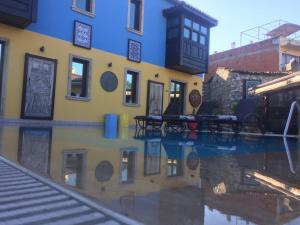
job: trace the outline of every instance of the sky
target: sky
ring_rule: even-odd
[[[237,48],[240,44],[240,33],[245,30],[277,20],[284,20],[290,22],[295,23],[300,25],[300,0],[184,0],[188,3],[213,17],[219,21],[219,25],[211,30],[211,34],[210,53],[218,52],[230,49],[231,47],[231,43],[236,42]],[[251,41],[244,38],[243,44],[247,44]]]

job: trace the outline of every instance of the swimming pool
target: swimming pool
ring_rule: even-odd
[[[2,126],[0,130],[0,154],[11,161],[16,162],[33,171],[47,177],[64,186],[77,191],[97,202],[115,211],[146,224],[170,224],[174,225],[193,224],[257,224],[261,225],[278,224],[300,224],[300,155],[298,150],[300,145],[297,139],[284,139],[276,137],[265,137],[250,135],[240,135],[200,133],[193,132],[187,133],[168,133],[157,131],[137,131],[129,129],[121,129],[116,137],[105,134],[101,128],[89,127],[28,127]]]

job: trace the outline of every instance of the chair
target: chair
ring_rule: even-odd
[[[259,113],[260,106],[262,106],[261,101],[259,98],[253,98],[249,99],[246,99],[240,100],[236,108],[234,115],[214,115],[210,116],[206,115],[197,115],[197,120],[199,121],[206,122],[210,125],[218,126],[217,127],[218,131],[219,130],[221,129],[221,125],[228,124],[226,125],[231,125],[233,129],[236,133],[239,133],[242,127],[245,126],[253,126],[260,129],[261,132],[264,133],[264,129],[263,116],[264,116],[262,112]]]
[[[186,122],[190,119],[196,119],[193,117],[194,118],[190,118],[187,116],[181,115],[180,107],[175,103],[170,103],[165,111],[163,115],[153,115],[141,116],[137,116],[134,118],[136,122],[136,129],[138,128],[145,129],[150,126],[155,129],[160,129],[163,123],[165,122],[165,129],[167,129],[180,130],[185,128],[185,122]]]
[[[204,101],[201,105],[198,110],[197,115],[213,115],[216,110],[220,108],[217,102],[215,101],[210,101],[206,102]]]

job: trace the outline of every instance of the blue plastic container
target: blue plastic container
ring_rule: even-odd
[[[118,115],[116,114],[106,114],[104,117],[105,124],[104,129],[104,137],[109,139],[113,139],[117,138],[118,134]]]

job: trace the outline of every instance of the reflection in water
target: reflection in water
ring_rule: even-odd
[[[147,140],[145,141],[144,164],[144,174],[145,176],[158,175],[160,174],[161,158],[161,140],[159,139],[154,139],[152,140]]]
[[[184,143],[179,142],[175,139],[173,137],[169,137],[169,140],[167,134],[166,138],[162,138],[162,143],[167,155],[167,176],[170,177],[182,176],[183,174],[183,156],[184,158],[183,153]]]
[[[64,154],[63,165],[63,179],[66,184],[81,189],[83,188],[85,176],[86,176],[85,172],[86,160],[86,151],[84,150],[71,150],[69,151],[64,151],[63,156]]]
[[[136,150],[128,149],[124,149],[122,150],[121,169],[121,182],[124,184],[130,184],[134,183],[135,165],[136,154]]]
[[[0,152],[9,159],[18,162],[28,168],[44,175],[48,175],[55,181],[75,188],[111,209],[147,224],[177,225],[192,224],[212,225],[217,224],[256,224],[260,225],[281,224],[299,224],[300,218],[300,154],[297,140],[289,140],[285,143],[282,139],[271,137],[239,136],[196,133],[168,133],[141,131],[134,135],[130,129],[127,135],[119,135],[119,138],[114,140],[103,138],[103,131],[97,128],[58,127],[48,128],[27,128],[3,127]],[[289,152],[284,148],[288,142]]]
[[[20,128],[19,135],[19,149],[18,160],[20,164],[27,168],[31,170],[37,171],[39,173],[43,175],[48,175],[49,171],[50,163],[49,165],[50,160],[51,144],[52,128]]]

